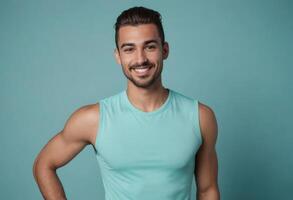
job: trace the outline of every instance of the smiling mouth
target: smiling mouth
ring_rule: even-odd
[[[133,70],[139,75],[145,75],[149,72],[152,67],[153,66],[146,66],[146,67],[132,68],[132,70]]]

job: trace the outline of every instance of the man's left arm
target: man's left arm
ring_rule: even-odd
[[[202,144],[197,153],[195,159],[195,173],[194,171],[196,181],[197,191],[197,200],[220,200],[220,192],[219,192],[217,176],[218,176],[218,166],[217,155],[215,147],[217,138],[217,123],[215,115],[212,109],[205,105],[199,102],[199,115],[200,127],[202,138]]]

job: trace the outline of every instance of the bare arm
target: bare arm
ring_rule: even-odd
[[[216,152],[215,147],[217,136],[217,125],[216,118],[212,109],[205,105],[200,103],[199,105],[200,119],[200,126],[203,139],[203,142],[196,156],[195,160],[196,164],[195,171],[195,176],[197,184],[197,200],[220,200],[220,195],[217,181],[218,169],[218,165],[217,156]]]
[[[57,169],[65,165],[77,155],[86,145],[90,144],[94,144],[98,124],[98,120],[99,104],[94,104],[80,108],[73,113],[67,121],[64,127],[64,129],[54,136],[43,148],[40,152],[35,160],[33,167],[33,171],[34,177],[45,200],[65,200],[66,196],[62,185],[56,173]]]

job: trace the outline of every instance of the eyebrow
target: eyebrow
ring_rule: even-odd
[[[157,44],[160,43],[156,40],[148,40],[143,43],[145,44],[153,43]]]
[[[151,39],[153,40],[148,40],[144,42],[144,45],[146,45],[150,43],[154,43],[158,44],[159,42],[157,40]],[[133,43],[123,43],[120,47],[121,49],[126,46],[131,46],[132,47],[136,45]]]

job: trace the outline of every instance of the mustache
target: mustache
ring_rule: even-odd
[[[154,66],[152,65],[154,64],[148,61],[146,61],[142,63],[136,63],[132,65],[130,65],[130,69],[136,69],[141,68]]]

